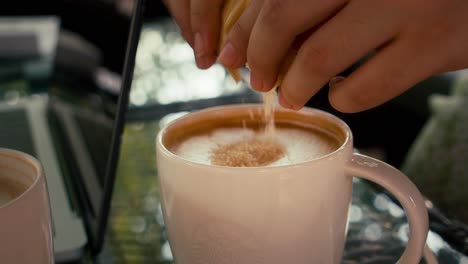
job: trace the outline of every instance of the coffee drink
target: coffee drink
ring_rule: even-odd
[[[0,176],[0,207],[12,200],[13,200],[19,196],[27,190],[28,186],[28,185],[21,182],[8,177],[2,176]]]
[[[347,135],[343,133],[343,129],[331,123],[326,119],[318,116],[312,117],[305,115],[298,115],[290,111],[276,111],[274,126],[268,126],[269,122],[264,116],[264,108],[247,108],[236,111],[227,112],[220,116],[214,111],[210,114],[200,116],[188,122],[180,122],[170,127],[164,139],[166,145],[171,152],[180,157],[193,162],[209,165],[216,165],[232,167],[251,167],[280,166],[300,163],[316,159],[326,155],[338,149],[344,142]]]
[[[54,249],[52,236],[51,215],[49,204],[48,195],[44,172],[40,163],[37,159],[25,153],[10,149],[0,148],[0,242],[2,246],[0,248],[0,263],[22,263],[47,264],[54,263]]]
[[[277,127],[273,133],[268,135],[245,128],[220,128],[205,134],[190,137],[175,148],[173,152],[177,155],[191,161],[204,164],[238,167],[277,166],[301,163],[302,162],[315,159],[331,153],[339,147],[339,142],[329,135],[323,132],[310,129],[290,128]]]
[[[306,108],[300,111],[275,109],[274,133],[268,133],[262,105],[235,105],[207,109],[181,117],[161,130],[156,141],[158,175],[160,182],[164,220],[175,263],[190,264],[233,264],[237,263],[276,264],[340,263],[346,236],[348,211],[351,200],[353,176],[360,176],[384,186],[399,199],[408,214],[411,232],[407,250],[399,263],[418,263],[426,240],[428,222],[424,201],[414,185],[397,170],[377,160],[353,153],[353,139],[349,127],[339,119],[321,111]]]

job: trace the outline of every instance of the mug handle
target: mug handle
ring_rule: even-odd
[[[373,182],[383,187],[392,193],[401,204],[405,210],[408,219],[410,231],[410,237],[404,252],[397,263],[402,264],[408,264],[418,263],[422,257],[428,231],[428,215],[422,195],[413,183],[401,172],[395,168],[383,162],[361,154],[353,153],[351,158],[346,165],[346,171],[350,176],[362,178]]]

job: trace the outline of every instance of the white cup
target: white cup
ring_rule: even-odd
[[[350,129],[342,120],[325,112],[306,108],[298,112],[281,109],[275,110],[276,123],[286,123],[298,126],[318,126],[340,139],[341,146],[333,152],[317,159],[290,165],[271,167],[226,167],[200,164],[181,158],[170,151],[171,147],[187,135],[204,129],[260,122],[261,105],[236,105],[212,108],[192,113],[177,119],[161,130],[156,139],[157,165],[161,187],[164,218],[173,255],[176,263],[186,264],[275,263],[281,264],[340,263],[347,233],[348,211],[351,201],[353,177],[360,177],[379,184],[391,192],[400,202],[406,211],[410,226],[410,237],[406,250],[398,263],[418,263],[422,255],[428,230],[428,216],[422,196],[413,183],[398,170],[383,162],[363,155],[353,153],[353,138]]]
[[[0,263],[43,264],[50,264],[54,263],[54,257],[50,211],[47,190],[44,173],[41,165],[38,160],[27,154],[18,151],[2,148],[0,148],[0,184],[4,185],[0,189]]]

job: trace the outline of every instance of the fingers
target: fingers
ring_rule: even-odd
[[[411,45],[412,40],[405,39],[395,41],[382,49],[373,57],[344,80],[331,87],[329,94],[329,100],[333,107],[339,111],[350,113],[362,111],[375,107],[399,95],[420,81],[438,72],[437,61],[442,61],[444,58],[438,58],[434,50],[425,50],[421,46]]]
[[[238,20],[232,27],[228,35],[221,51],[217,60],[227,68],[235,69],[240,67],[246,64],[246,52],[250,34],[256,19],[263,3],[263,0],[252,0],[241,15]]]
[[[298,35],[319,24],[329,16],[335,10],[344,4],[345,0],[331,0],[327,1],[311,0],[294,1],[274,0],[265,0],[254,26],[249,41],[247,53],[247,59],[251,72],[252,79],[257,81],[252,84],[255,89],[263,91],[271,89],[277,81],[277,77],[283,59]]]
[[[181,34],[189,44],[189,45],[193,47],[194,42],[191,25],[190,16],[190,0],[164,0],[163,2],[169,10],[179,28],[180,28]]]
[[[192,0],[190,6],[190,17],[191,29],[193,33],[194,49],[195,56],[198,67],[205,69],[211,66],[216,61],[216,52],[220,29],[219,20],[220,22],[221,11],[223,0]]]
[[[399,27],[398,17],[390,11],[376,14],[373,8],[383,3],[375,3],[368,1],[363,4],[358,0],[356,4],[350,3],[323,25],[304,42],[284,79],[281,89],[281,101],[286,102],[283,106],[298,110],[321,88],[333,77],[339,74],[373,49],[388,41],[397,34]]]

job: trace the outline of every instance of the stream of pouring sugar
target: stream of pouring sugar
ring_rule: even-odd
[[[262,93],[263,103],[263,115],[265,126],[265,130],[264,132],[266,137],[273,137],[275,133],[275,121],[274,117],[275,105],[276,87],[273,88],[273,89],[267,92]]]
[[[235,23],[239,18],[251,1],[249,0],[226,0],[223,7],[222,14],[220,36],[218,46],[218,53],[220,52],[224,45],[228,36],[228,34]],[[265,124],[265,128],[264,132],[265,136],[274,136],[275,130],[274,116],[275,104],[276,89],[281,82],[283,73],[288,68],[284,68],[281,73],[277,83],[271,91],[262,93],[264,114],[263,116]],[[240,73],[239,69],[225,68],[236,82],[243,81],[250,86],[250,82],[244,79]],[[288,59],[286,65],[290,64],[291,59]],[[288,55],[287,58],[292,57]]]

